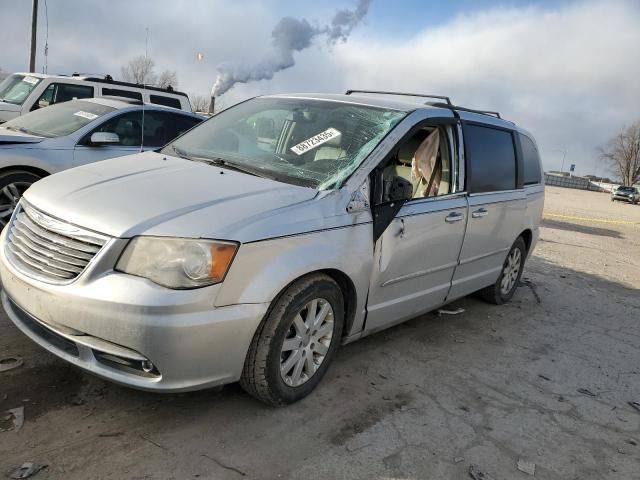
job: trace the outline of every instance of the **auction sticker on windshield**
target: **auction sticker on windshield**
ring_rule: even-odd
[[[290,148],[292,151],[298,155],[301,155],[341,135],[341,132],[334,128],[330,128],[308,139],[303,141],[296,145]]]
[[[92,113],[81,111],[77,111],[79,112],[75,112],[74,115],[85,118],[89,120],[93,120],[99,116],[97,115]]]
[[[21,80],[24,82],[34,85],[38,83],[39,79],[30,76],[26,76]]]

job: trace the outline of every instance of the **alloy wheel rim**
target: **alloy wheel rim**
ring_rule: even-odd
[[[516,248],[509,254],[503,270],[503,274],[501,282],[501,293],[504,295],[508,295],[513,288],[518,278],[520,270],[522,257],[520,249]]]
[[[7,225],[19,201],[23,194],[29,187],[32,184],[28,182],[14,182],[8,184],[0,190],[0,225],[3,227]]]
[[[296,387],[303,385],[316,373],[324,361],[330,347],[334,331],[334,314],[332,306],[326,299],[318,298],[310,301],[295,315],[284,339],[280,354],[280,370],[281,376],[286,385]]]

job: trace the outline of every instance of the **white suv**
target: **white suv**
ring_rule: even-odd
[[[96,97],[113,96],[129,98],[146,103],[156,104],[192,112],[192,108],[187,95],[169,88],[163,88],[141,85],[113,80],[111,76],[100,77],[96,76],[83,76],[76,74],[69,76],[40,74],[34,73],[14,73],[3,80],[0,84],[0,123],[4,122],[34,110],[54,104],[71,100]]]

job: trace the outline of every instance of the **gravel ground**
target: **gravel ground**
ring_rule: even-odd
[[[0,355],[17,354],[25,358],[22,368],[0,374],[0,428],[9,426],[1,412],[24,405],[25,423],[20,432],[0,432],[0,473],[27,461],[50,465],[34,479],[236,479],[245,478],[338,479],[464,479],[472,467],[496,480],[534,479],[518,469],[518,461],[535,463],[535,479],[640,479],[640,412],[628,402],[640,402],[640,206],[610,202],[606,194],[549,187],[540,244],[526,267],[523,284],[510,304],[496,307],[470,297],[454,303],[466,311],[453,317],[428,314],[343,348],[318,390],[308,398],[287,408],[271,409],[251,399],[234,384],[221,390],[175,395],[160,395],[138,392],[101,381],[71,367],[37,347],[0,315]]]

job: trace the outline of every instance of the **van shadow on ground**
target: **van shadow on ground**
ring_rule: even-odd
[[[0,375],[0,411],[25,404],[26,422],[20,434],[0,433],[0,470],[30,460],[51,465],[44,479],[105,478],[241,478],[372,478],[380,475],[407,478],[464,478],[471,462],[496,478],[518,478],[513,466],[519,457],[532,458],[538,465],[536,476],[553,479],[607,477],[614,468],[621,478],[632,478],[640,460],[640,415],[627,402],[640,401],[639,326],[640,301],[635,290],[594,275],[573,271],[534,256],[525,273],[525,281],[510,304],[494,307],[471,297],[454,302],[466,311],[456,316],[427,314],[342,348],[334,364],[316,392],[299,403],[279,409],[263,406],[233,384],[222,389],[182,394],[163,395],[140,392],[105,382],[72,368],[42,350],[46,362]]]
[[[543,218],[541,224],[542,227],[570,231],[592,235],[612,237],[613,238],[623,238],[619,231],[606,228],[583,225],[575,223]]]

